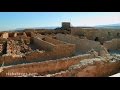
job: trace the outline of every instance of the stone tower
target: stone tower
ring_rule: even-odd
[[[71,27],[70,22],[62,22],[62,29],[63,29],[67,30]]]

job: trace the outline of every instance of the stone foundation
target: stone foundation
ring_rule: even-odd
[[[82,60],[85,59],[92,58],[95,56],[88,54],[84,55],[81,55],[70,58],[66,58],[55,60],[46,61],[37,63],[25,64],[21,65],[23,64],[19,65],[12,66],[8,66],[4,68],[3,67],[3,72],[0,73],[0,76],[7,76],[4,74],[9,73],[18,73],[16,72],[23,73],[38,73],[40,75],[44,75],[49,73],[53,73],[63,70],[65,70],[72,65],[77,64]]]

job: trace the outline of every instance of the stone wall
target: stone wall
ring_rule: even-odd
[[[0,64],[2,64],[2,62],[5,62],[5,65],[10,65],[10,64],[12,65],[16,63],[18,64],[22,62],[21,61],[26,63],[26,62],[28,63],[33,62],[37,62],[35,61],[40,62],[45,60],[56,59],[66,57],[73,56],[73,55],[75,51],[75,45],[73,44],[65,44],[61,41],[56,40],[57,41],[62,44],[55,45],[51,43],[50,42],[51,40],[52,42],[52,38],[48,39],[50,38],[47,39],[50,40],[49,42],[43,40],[42,39],[37,37],[38,38],[34,37],[33,39],[34,43],[32,43],[39,46],[37,47],[43,48],[41,49],[45,51],[29,51],[25,53],[24,54],[24,55],[21,53],[20,52],[21,49],[23,48],[23,50],[24,50],[23,46],[22,48],[19,47],[20,50],[18,50],[17,51],[17,47],[16,49],[17,45],[15,45],[15,41],[11,42],[10,45],[8,43],[7,48],[7,53],[9,58],[7,58],[9,60],[5,60],[7,59],[3,57],[0,58],[1,59],[2,59]],[[20,55],[19,56],[21,55],[21,58],[20,56],[18,60],[18,57],[14,57],[14,58],[12,57],[18,55],[16,56]],[[16,54],[18,53],[17,52],[20,53],[21,54]],[[24,46],[27,48],[25,44]],[[54,41],[55,43],[55,41],[53,38]],[[26,42],[27,44],[27,41]]]
[[[36,62],[40,62],[44,60],[48,60],[54,57],[51,56],[52,54],[53,53],[49,54],[50,53],[39,51],[41,52],[33,51],[35,52],[31,52],[27,54],[26,55],[26,56],[19,55],[9,54],[11,55],[7,54],[0,57],[0,66],[4,61],[4,64],[5,66],[12,65],[20,64],[25,63]]]
[[[36,44],[43,48],[44,50],[49,51],[53,51],[50,53],[54,53],[52,55],[56,57],[56,58],[65,57],[63,56],[67,57],[65,56],[70,56],[74,54],[75,52],[75,47],[77,47],[73,44],[66,43],[58,40],[47,37],[46,38],[45,36],[43,41],[42,39],[38,37],[34,37],[33,40],[34,38],[33,42],[34,40],[34,44]]]
[[[24,32],[17,32],[17,36],[21,36],[24,35]]]
[[[69,29],[71,27],[70,22],[62,22],[62,29]]]
[[[105,47],[109,50],[115,50],[120,49],[120,39],[113,39],[109,41],[107,41],[103,44],[104,46]]]
[[[36,73],[36,75],[41,76],[59,77],[104,77],[114,74],[118,72],[120,68],[120,62],[118,61],[113,62],[105,60],[105,59],[101,58],[101,60],[97,60],[93,62],[91,62],[92,58],[94,58],[94,56],[89,54],[85,54],[87,55],[81,55],[70,58],[65,58],[61,59],[53,60],[42,62],[37,63],[23,64],[11,66],[5,67],[3,67],[3,72],[0,73],[0,76],[9,77],[10,77],[7,73],[15,73],[13,74],[19,73],[23,74],[25,73],[29,74],[29,73],[33,74],[31,73]],[[85,62],[85,60],[89,60],[89,63],[88,61],[82,65],[81,66],[80,62]],[[15,75],[11,75],[11,78],[13,76]],[[18,76],[20,75],[16,75],[14,76]],[[87,64],[88,63],[90,64]]]
[[[24,35],[20,36],[21,35],[17,36],[17,32],[16,34],[15,32],[14,37],[9,37],[8,40],[15,40],[15,41],[23,39],[24,40],[30,41],[31,37],[28,37]]]
[[[22,54],[20,58],[20,55],[12,55],[14,54],[2,56],[0,58],[0,65],[1,63],[2,65],[3,61],[6,66],[11,65],[19,64],[24,63],[36,62],[40,62],[50,60],[52,59],[57,60],[55,59],[66,57],[71,56],[71,52],[66,51],[68,52],[64,51],[64,52],[53,51],[49,52],[42,51],[36,52],[38,51],[32,51],[34,52],[30,52],[26,54],[24,55],[26,56],[22,56]]]
[[[13,38],[15,33],[9,33],[9,38]]]
[[[103,65],[99,64],[101,65],[94,66],[90,66],[86,68],[80,72],[75,75],[78,77],[106,77],[112,75],[110,74],[114,74],[117,73],[120,68],[120,62],[116,62],[112,63],[107,63]]]
[[[114,74],[118,72],[120,68],[120,62],[119,61],[115,62],[108,62],[106,63],[102,61],[97,61],[92,65],[83,66],[81,65],[74,65],[72,66],[77,66],[72,69],[69,68],[68,70],[59,72],[60,73],[50,74],[49,77],[106,77]]]
[[[32,37],[31,32],[25,32],[27,36],[27,37],[31,37],[31,35]]]
[[[50,58],[52,57],[51,54],[48,53],[50,52],[40,51],[34,51],[27,54],[25,54],[25,61],[29,62],[27,63],[33,62],[37,62],[35,61],[40,62],[46,60],[52,59]]]
[[[71,43],[76,45],[76,51],[81,51],[85,52],[90,50],[93,49],[99,49],[100,48],[100,44],[101,43],[90,40],[86,39],[81,39],[78,37],[77,37],[70,35],[58,34],[57,33],[56,38],[65,42]]]
[[[43,50],[50,51],[55,47],[55,45],[45,41],[38,37],[33,37],[33,43],[42,48]]]
[[[11,55],[2,55],[4,56],[0,56],[0,64],[1,66],[3,62],[5,64],[3,65],[8,65],[21,63],[26,62],[21,58],[23,57],[14,57]]]
[[[13,38],[17,36],[17,33],[13,33],[11,32],[7,35],[9,35],[9,38]]]
[[[55,45],[64,44],[65,44],[65,42],[54,39],[49,37],[45,37],[44,40]]]
[[[7,39],[9,37],[8,32],[7,34],[6,32],[2,34],[2,38],[6,38]]]
[[[116,30],[102,29],[96,29],[92,28],[94,29],[90,28],[86,29],[80,28],[71,28],[71,34],[74,35],[78,35],[79,36],[84,34],[84,36],[91,40],[95,40],[95,39],[97,36],[99,40],[102,44],[104,41],[112,40],[110,39],[116,38],[120,38],[120,30]]]
[[[44,75],[50,73],[54,73],[62,70],[66,70],[69,66],[79,63],[79,61],[83,60],[84,59],[92,58],[95,56],[88,54],[84,55],[81,55],[70,58],[66,58],[54,60],[46,61],[37,63],[25,64],[18,65],[5,67],[4,67],[3,71],[4,70],[1,74],[0,72],[0,76],[6,76],[6,73],[38,73],[40,75]]]
[[[61,44],[63,45],[59,45],[55,47],[53,51],[54,55],[56,55],[56,59],[57,58],[67,57],[75,55],[75,45],[71,44],[66,44],[68,45]]]

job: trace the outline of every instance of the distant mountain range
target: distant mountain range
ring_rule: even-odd
[[[112,24],[106,25],[98,25],[90,28],[103,29],[113,29],[120,30],[120,23],[116,24]],[[18,28],[11,30],[3,30],[6,31],[21,31],[25,29],[53,29],[60,28],[60,26],[53,26],[49,27],[40,27],[26,28]],[[71,26],[74,27],[82,27],[85,28],[83,27],[87,28],[87,26]],[[89,26],[88,25],[88,27],[89,27]]]
[[[50,27],[39,27],[27,28],[16,28],[16,30],[20,30],[29,29],[53,29],[57,28],[57,26],[54,26]],[[59,26],[58,25],[58,27],[59,27]]]
[[[39,27],[27,28],[17,28],[13,30],[9,30],[12,31],[23,31],[25,29],[55,29],[59,27],[60,26],[56,27],[58,26],[54,26],[50,27]]]
[[[106,25],[101,25],[95,26],[95,28],[99,28],[108,29],[120,29],[120,23],[116,24],[112,24]]]

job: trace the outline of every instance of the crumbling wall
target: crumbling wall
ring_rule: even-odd
[[[6,38],[7,39],[9,37],[8,32],[7,34],[6,32],[2,34],[2,38]]]
[[[5,65],[9,66],[7,65],[13,65],[23,63],[38,62],[39,62],[50,60],[52,59],[57,60],[55,59],[66,57],[71,56],[71,53],[67,52],[64,53],[62,52],[53,51],[49,52],[43,52],[45,51],[41,52],[43,51],[36,52],[38,51],[35,51],[27,53],[26,52],[25,56],[16,55],[12,54],[14,55],[2,56],[0,58],[0,63],[1,65],[4,61]]]
[[[43,50],[50,51],[55,47],[55,45],[47,42],[43,40],[42,40],[38,37],[33,37],[33,40],[34,44],[35,44],[42,48]]]
[[[56,54],[56,58],[65,57],[73,55],[75,53],[75,49],[76,45],[74,44],[66,43],[62,41],[57,40],[50,37],[45,36],[44,39],[46,41],[55,45],[55,47],[53,49],[54,57]],[[62,49],[61,50],[61,48],[62,48]]]
[[[31,37],[31,35],[32,37],[31,32],[25,32],[27,36],[27,37]]]
[[[24,61],[23,61],[22,57],[14,57],[10,55],[6,55],[4,56],[0,56],[0,64],[1,66],[3,62],[5,64],[3,65],[8,65],[21,63],[26,62]]]
[[[34,43],[38,45],[44,49],[44,50],[48,51],[49,50],[54,51],[52,52],[53,54],[52,55],[57,58],[63,57],[66,56],[72,56],[70,55],[74,54],[75,50],[75,45],[73,44],[66,44],[68,43],[64,44],[64,42],[61,42],[57,40],[51,39],[53,38],[48,38],[44,40],[41,40],[41,39],[37,37],[38,38],[34,38]],[[53,43],[54,41],[54,45]],[[58,45],[55,45],[56,44]]]
[[[48,55],[46,55],[50,52],[40,51],[32,51],[34,52],[30,52],[26,54],[25,55],[24,59],[28,62],[30,63],[31,62],[40,61],[38,62],[45,60],[49,60],[50,58],[50,54]]]
[[[115,30],[105,29],[100,29],[90,28],[86,28],[75,27],[71,28],[71,34],[74,35],[80,36],[84,34],[84,36],[91,40],[95,40],[95,39],[97,36],[99,40],[102,44],[105,40],[106,41],[110,40],[114,38],[119,38],[120,37],[120,33],[119,35],[120,31],[119,30]]]
[[[17,36],[17,33],[9,33],[9,38],[13,38]]]
[[[119,68],[120,70],[120,64],[119,66],[120,63],[119,62],[115,62],[113,63],[107,63],[103,65],[100,64],[100,65],[86,67],[85,69],[75,75],[78,77],[106,77],[117,72],[118,72]]]
[[[59,58],[73,56],[75,53],[75,47],[77,47],[73,44],[63,44],[56,46],[53,50],[54,55],[56,55],[56,58]]]
[[[20,62],[21,61],[30,63],[28,62],[32,62],[39,61],[39,62],[45,60],[56,59],[65,57],[72,56],[74,53],[75,49],[75,45],[71,44],[64,44],[54,45],[45,41],[42,40],[38,38],[34,38],[34,44],[40,45],[38,46],[41,47],[46,51],[31,51],[31,49],[29,50],[28,46],[23,43],[24,44],[21,44],[18,48],[18,45],[16,45],[16,41],[12,40],[13,41],[9,41],[9,43],[7,45],[7,54],[11,57],[12,55],[12,57],[17,55],[18,56],[18,55],[20,56],[21,54],[21,57],[19,57],[21,59],[17,60],[19,61],[15,63],[19,64]],[[10,58],[7,61],[5,57],[3,61],[1,61],[1,64],[4,60],[6,64],[14,64],[14,60],[15,59],[18,59],[15,56],[14,58],[13,60],[13,58]],[[23,56],[22,52],[26,52],[24,53],[25,55]],[[25,41],[23,40],[22,40],[23,42]],[[12,60],[8,61],[10,59]],[[28,52],[25,51],[27,50]]]
[[[120,49],[120,39],[113,39],[109,41],[107,41],[103,44],[104,46],[105,47],[109,50],[115,50]]]
[[[101,65],[101,64],[96,66],[96,65],[86,67],[85,69],[81,70],[80,68],[75,70],[74,72],[74,70],[71,72],[66,73],[66,77],[68,74],[69,76],[73,75],[74,76],[75,75],[77,77],[105,77],[109,76],[118,72],[120,68],[120,63],[119,62],[115,62],[113,63],[107,63],[103,65]]]
[[[63,45],[59,46],[55,46],[57,47],[53,48],[53,50],[48,52],[49,51],[37,51],[29,52],[25,54],[25,60],[29,62],[41,61],[53,59],[63,58],[64,57],[72,56],[75,50],[75,47],[72,45],[61,46]]]
[[[7,42],[7,48],[6,46],[7,50],[6,48],[6,54],[15,54],[14,50],[16,50],[16,48],[15,41],[13,40],[11,40]]]
[[[120,68],[120,62],[118,61],[114,62],[110,62],[96,61],[95,63],[95,60],[93,64],[84,66],[86,63],[82,65],[78,64],[71,66],[72,68],[69,67],[66,71],[62,71],[58,73],[48,75],[50,76],[48,77],[105,77],[109,76],[118,72]]]
[[[20,36],[17,36],[17,34],[14,34],[14,37],[10,38],[7,39],[10,40],[15,40],[15,41],[23,39],[24,40],[30,40],[31,38],[32,37],[28,37],[24,35]]]
[[[73,35],[82,36],[80,35],[85,36],[89,39],[92,40],[94,40],[96,34],[96,30],[94,29],[90,29],[86,30],[88,29],[76,28],[71,28],[71,34]]]
[[[99,49],[100,45],[100,44],[101,43],[90,40],[86,39],[81,39],[78,37],[77,37],[70,35],[58,34],[56,35],[57,39],[62,40],[62,41],[74,44],[76,44],[76,51],[81,51],[85,52],[88,51],[92,49]]]
[[[0,57],[0,65],[1,63],[2,65],[3,61],[6,66],[10,65],[14,65],[24,63],[37,62],[35,61],[40,62],[44,60],[48,60],[52,58],[53,58],[52,53],[48,54],[50,53],[39,51],[40,52],[34,51],[32,52],[30,52],[24,55],[25,56],[22,55],[8,54],[1,56]]]
[[[55,45],[64,44],[66,43],[52,38],[50,37],[45,37],[44,40]]]
[[[24,35],[23,32],[17,32],[17,36],[21,36]]]
[[[1,74],[0,72],[0,76],[6,76],[6,73],[19,73],[17,72],[22,73],[38,73],[40,75],[44,75],[50,73],[54,73],[62,70],[66,70],[69,66],[79,63],[79,61],[83,60],[84,59],[92,58],[95,56],[88,54],[84,55],[81,55],[70,58],[65,58],[56,60],[52,60],[43,62],[35,63],[27,64],[17,65],[9,67],[7,67],[2,70],[4,70]]]

